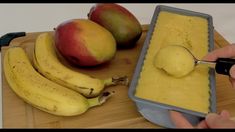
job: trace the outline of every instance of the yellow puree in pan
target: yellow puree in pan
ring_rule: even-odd
[[[181,15],[164,11],[161,11],[158,17],[146,56],[138,82],[135,95],[140,98],[141,98],[161,103],[175,106],[186,109],[204,113],[209,113],[209,78],[208,67],[197,65],[189,74],[183,75],[184,70],[188,70],[187,68],[192,68],[192,66],[172,67],[173,68],[178,68],[178,73],[172,74],[174,75],[169,74],[163,69],[158,67],[160,63],[156,63],[157,59],[157,53],[163,48],[170,45],[180,45],[185,47],[191,51],[197,59],[202,59],[208,52],[208,21],[204,18],[192,16]],[[178,57],[179,60],[191,61],[191,59],[185,59],[186,58],[183,54]],[[160,57],[160,59],[167,59],[168,54],[166,54],[165,57]],[[169,52],[165,52],[170,54],[170,49]],[[164,65],[164,67],[168,65]]]

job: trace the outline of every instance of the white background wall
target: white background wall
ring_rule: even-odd
[[[78,3],[76,4],[0,4],[0,36],[8,32],[23,31],[29,32],[46,31],[52,30],[55,27],[60,23],[68,19],[77,18],[87,18],[87,14],[89,10],[94,4],[86,4]],[[229,42],[235,42],[235,4],[162,4],[167,5],[200,12],[209,14],[213,16],[215,29],[219,31]],[[142,24],[149,24],[155,8],[158,4],[152,3],[144,4],[140,3],[136,4],[123,4],[123,3],[119,4],[125,7],[133,13],[138,19]]]
[[[0,36],[10,32],[17,32],[22,31],[29,32],[50,31],[59,24],[64,21],[69,19],[76,18],[87,18],[87,14],[89,10],[94,4],[83,4],[78,4],[0,4]],[[166,5],[205,13],[212,15],[215,29],[225,37],[230,43],[235,42],[235,4],[161,4]],[[149,24],[151,20],[154,10],[157,4],[149,4],[151,3],[145,4],[140,3],[138,4],[119,4],[126,8],[134,14],[140,22],[142,24]],[[1,101],[1,96],[0,99],[0,128],[2,124],[1,118],[2,120],[1,113],[2,108]],[[0,87],[1,85],[1,77],[0,79]],[[2,95],[1,92],[1,87],[0,90],[0,95]],[[0,66],[0,72],[1,70],[1,64]]]

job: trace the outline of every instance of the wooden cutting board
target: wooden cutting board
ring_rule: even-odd
[[[3,128],[158,128],[160,127],[150,122],[145,119],[139,114],[135,105],[133,101],[129,99],[128,94],[128,87],[119,85],[108,88],[107,91],[115,91],[115,94],[106,103],[101,106],[95,107],[90,109],[85,113],[81,115],[77,116],[69,117],[64,117],[56,116],[46,113],[35,108],[25,103],[11,90],[6,81],[3,73],[2,72],[3,78],[2,84],[3,92]],[[143,33],[135,48],[126,50],[118,50],[115,58],[109,63],[95,68],[87,69],[75,69],[81,72],[91,75],[98,78],[105,78],[110,77],[116,75],[127,75],[129,79],[131,79],[143,44],[146,36],[146,33],[148,29],[148,25],[143,25]],[[231,86],[230,82],[228,81],[228,77],[221,75],[216,75],[217,99],[217,108],[218,112],[224,109],[228,110],[233,118],[235,115],[235,90]],[[15,38],[10,44],[10,46],[17,45],[23,47],[30,55],[36,38],[40,33],[28,33],[25,37]],[[215,48],[219,48],[229,44],[219,33],[215,31],[214,33],[215,37]],[[2,58],[4,55],[4,51],[9,47],[2,47]]]

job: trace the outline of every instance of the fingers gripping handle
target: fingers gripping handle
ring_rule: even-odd
[[[218,74],[221,74],[230,76],[230,71],[231,67],[235,64],[235,59],[225,58],[219,58],[216,60],[216,64],[215,69]]]

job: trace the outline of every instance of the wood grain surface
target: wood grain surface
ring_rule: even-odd
[[[81,115],[77,116],[67,117],[56,116],[46,113],[35,108],[29,105],[24,102],[11,90],[6,81],[3,73],[2,72],[3,78],[2,86],[3,90],[3,128],[158,128],[160,127],[148,121],[141,116],[138,112],[134,102],[128,97],[128,87],[119,85],[107,88],[106,91],[115,91],[115,94],[106,103],[101,106],[95,107],[90,109],[85,113]],[[104,65],[93,68],[85,69],[70,67],[80,72],[91,75],[98,78],[105,78],[110,77],[116,75],[127,75],[130,80],[131,80],[140,52],[146,36],[146,33],[148,29],[148,25],[142,25],[143,33],[140,39],[137,43],[136,47],[132,49],[124,50],[118,50],[116,56],[111,62]],[[235,91],[232,87],[227,77],[222,75],[216,75],[217,101],[217,108],[218,112],[224,109],[228,110],[233,118],[235,115]],[[10,44],[10,46],[20,46],[24,48],[27,52],[30,58],[32,53],[32,49],[36,38],[40,33],[26,33],[28,34],[24,37],[14,39]],[[223,47],[229,44],[219,33],[215,31],[214,36],[215,34],[215,48]],[[4,55],[4,51],[9,47],[2,47],[2,58]]]

